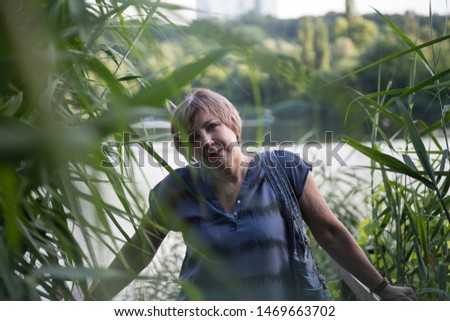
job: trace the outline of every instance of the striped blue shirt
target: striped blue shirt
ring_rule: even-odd
[[[277,199],[264,170],[255,157],[251,162],[232,212],[227,213],[213,191],[212,185],[206,178],[201,168],[189,166],[175,170],[178,176],[169,175],[156,186],[150,194],[150,208],[156,222],[170,230],[181,231],[187,247],[180,274],[180,280],[196,287],[202,294],[204,300],[289,300],[293,298],[292,292],[287,242],[287,233],[284,221],[280,213]],[[296,154],[286,151],[277,151],[277,155],[285,170],[297,197],[301,196],[311,166],[305,162]],[[183,289],[177,299],[182,300],[189,299]]]

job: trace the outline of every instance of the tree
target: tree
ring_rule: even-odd
[[[335,34],[335,37],[349,37],[354,43],[357,48],[363,48],[370,44],[376,37],[379,33],[379,29],[376,23],[370,20],[366,19],[362,17],[355,17],[350,21],[344,17],[338,17],[335,22],[334,30]]]
[[[323,19],[324,18],[317,18],[316,23],[316,27],[314,41],[314,47],[316,54],[315,65],[316,63],[316,69],[324,71],[328,71],[330,67],[330,59],[331,55],[330,46],[329,33],[328,28]]]
[[[315,62],[316,56],[314,48],[314,27],[313,22],[311,17],[308,16],[301,18],[298,35],[298,39],[301,47],[302,48],[301,59],[307,70],[313,70],[315,66]]]
[[[346,9],[345,14],[346,18],[350,21],[354,18],[355,14],[355,5],[354,0],[346,0],[345,5],[346,3]]]

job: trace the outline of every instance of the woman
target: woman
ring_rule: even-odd
[[[176,170],[176,175],[169,175],[153,189],[150,195],[150,209],[142,228],[148,233],[136,233],[109,267],[120,270],[131,269],[137,274],[150,263],[151,259],[169,230],[181,231],[187,246],[186,254],[180,273],[181,284],[194,286],[205,300],[294,300],[294,292],[288,250],[287,231],[274,190],[271,186],[264,168],[253,157],[244,154],[241,148],[241,132],[242,122],[236,109],[226,98],[208,89],[195,89],[174,112],[171,129],[176,148],[193,164]],[[294,153],[278,151],[277,155],[290,181],[303,214],[303,218],[320,246],[337,262],[369,288],[376,290],[381,299],[403,299],[415,296],[411,288],[391,285],[375,270],[349,232],[333,214],[318,190],[311,172],[311,166]],[[99,283],[93,292],[95,299],[109,299],[130,282],[131,278],[117,282]],[[178,300],[190,299],[182,286]]]

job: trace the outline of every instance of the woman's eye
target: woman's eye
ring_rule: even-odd
[[[214,123],[212,123],[208,126],[208,130],[209,128],[211,130],[216,128],[217,126],[218,128],[218,124]]]
[[[196,133],[191,133],[188,137],[189,143],[189,147],[192,148],[197,148],[201,145],[201,141],[200,136]]]
[[[199,140],[199,136],[198,134],[194,132],[194,133],[189,134],[188,139],[190,143],[193,143],[198,141]]]

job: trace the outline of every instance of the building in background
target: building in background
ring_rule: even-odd
[[[276,5],[277,0],[248,0],[244,1],[240,0],[197,0],[197,18],[214,17],[225,19],[233,18],[252,12],[261,15],[269,15],[276,16]]]

